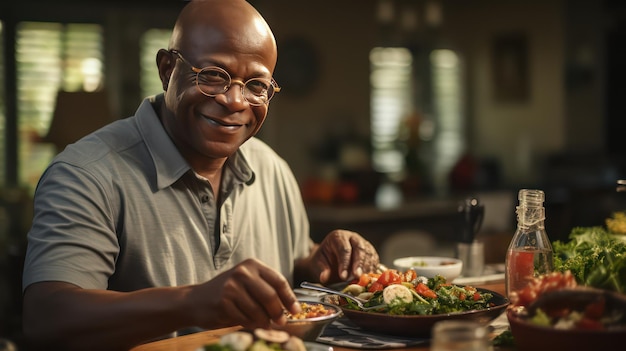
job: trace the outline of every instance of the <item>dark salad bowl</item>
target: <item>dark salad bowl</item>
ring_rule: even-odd
[[[381,334],[409,337],[430,337],[431,330],[435,323],[444,320],[465,319],[474,320],[486,324],[501,315],[509,304],[509,300],[502,295],[488,289],[476,288],[480,293],[491,293],[493,296],[490,301],[494,306],[485,309],[432,315],[393,315],[370,311],[361,311],[342,307],[343,303],[338,295],[327,295],[321,298],[323,302],[341,306],[344,315],[352,322],[359,327],[370,332]]]
[[[626,295],[611,291],[586,287],[578,287],[544,293],[533,303],[525,309],[515,307],[507,310],[507,316],[515,342],[516,349],[520,351],[539,351],[604,350],[619,349],[618,345],[623,344],[626,339]],[[549,325],[540,325],[533,323],[532,318],[538,310],[542,310],[548,315],[562,315],[565,309],[578,312],[589,311],[589,306],[596,305],[599,300],[603,300],[604,314],[600,320],[613,321],[601,329],[583,328],[564,329]]]

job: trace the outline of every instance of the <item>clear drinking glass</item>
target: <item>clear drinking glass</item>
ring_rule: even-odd
[[[468,320],[448,320],[437,322],[433,327],[430,351],[488,351],[492,350],[492,344],[489,338],[487,327],[476,321]]]

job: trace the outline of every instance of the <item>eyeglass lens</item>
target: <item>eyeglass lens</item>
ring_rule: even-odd
[[[197,75],[197,83],[199,88],[204,94],[214,96],[225,92],[230,88],[232,81],[227,72],[216,68],[203,68]],[[260,79],[253,78],[245,82],[242,90],[244,98],[250,103],[260,105],[268,102],[272,97],[274,93],[274,87],[270,82]]]

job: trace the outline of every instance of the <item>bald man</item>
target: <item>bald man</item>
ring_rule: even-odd
[[[338,229],[328,234],[321,243],[314,243],[309,236],[309,224],[295,177],[284,160],[255,136],[266,119],[271,98],[281,90],[272,77],[277,58],[276,40],[262,16],[245,0],[194,0],[184,7],[176,22],[168,49],[159,49],[156,59],[164,93],[143,100],[134,116],[114,122],[69,146],[52,161],[40,180],[35,196],[35,213],[29,234],[23,281],[24,301],[24,332],[35,348],[74,350],[125,350],[138,344],[187,330],[209,329],[237,325],[253,328],[285,323],[284,309],[297,313],[299,309],[292,287],[300,281],[311,280],[326,284],[346,280],[378,268],[377,250],[357,233]]]

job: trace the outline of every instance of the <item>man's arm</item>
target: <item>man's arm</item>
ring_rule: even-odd
[[[124,293],[102,290],[89,290],[80,288],[68,283],[58,282],[40,282],[27,287],[24,296],[23,322],[26,339],[36,342],[36,348],[75,350],[125,350],[159,336],[190,325],[191,316],[185,316],[186,311],[194,310],[185,305],[190,301],[184,297],[189,293],[190,287],[170,288],[152,288],[128,293]]]
[[[282,275],[255,259],[249,259],[203,284],[174,287],[151,288],[129,292],[120,292],[80,288],[72,284],[61,282],[43,282],[35,283],[26,288],[24,295],[23,324],[26,337],[36,349],[55,350],[108,350],[127,350],[132,347],[186,327],[198,327],[210,329],[238,325],[250,328],[262,327],[267,329],[271,322],[281,324],[286,324],[285,309],[294,314],[300,312],[300,307],[288,281]]]

